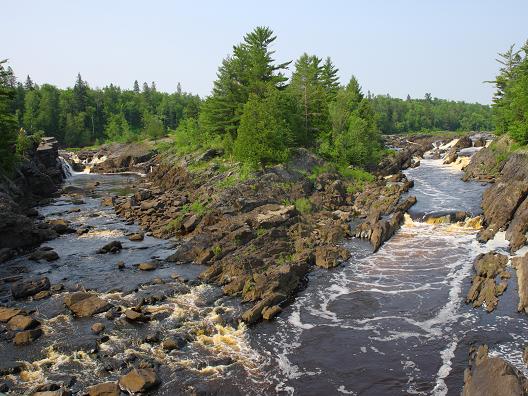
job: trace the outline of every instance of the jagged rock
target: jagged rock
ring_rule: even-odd
[[[98,313],[104,312],[108,310],[112,307],[109,303],[95,295],[90,293],[84,292],[74,292],[76,293],[71,293],[64,297],[64,303],[76,316],[81,317],[85,317],[92,316]]]
[[[37,301],[40,300],[47,298],[51,295],[51,292],[49,290],[46,290],[39,292],[33,296],[33,300]]]
[[[510,224],[506,232],[506,239],[510,241],[511,252],[515,252],[523,246],[524,246],[527,240],[526,235],[528,231],[528,198],[525,198],[519,206],[515,212],[512,219]]]
[[[38,326],[41,323],[29,316],[18,314],[10,319],[7,323],[8,328],[15,331],[27,330]]]
[[[286,299],[285,295],[278,293],[274,293],[267,296],[260,301],[255,304],[252,308],[246,311],[242,315],[242,319],[246,322],[250,324],[256,323],[258,321],[262,318],[263,311],[268,308],[277,304]]]
[[[519,206],[526,197],[528,193],[528,180],[524,181],[497,182],[483,193],[482,206],[487,225],[487,228],[479,233],[478,237],[480,241],[485,242],[494,237],[494,235],[508,223],[511,219]]]
[[[271,307],[266,307],[262,312],[262,316],[264,320],[270,320],[281,312],[282,312],[282,308],[280,306],[276,305],[275,305]]]
[[[110,207],[114,205],[115,201],[115,197],[104,197],[101,201],[101,206],[110,206]]]
[[[120,396],[120,388],[116,382],[106,382],[102,383],[88,387],[86,390],[88,396]]]
[[[518,290],[519,302],[517,307],[518,311],[528,313],[528,254],[526,254],[522,257],[517,257],[512,260],[512,265],[516,270],[517,274]]]
[[[125,268],[125,263],[122,261],[118,261],[116,264],[117,268],[121,270]]]
[[[13,285],[11,289],[12,294],[15,299],[19,299],[27,297],[32,296],[42,291],[50,289],[50,283],[48,277],[43,277],[38,279],[26,281],[19,282]]]
[[[462,393],[463,396],[480,396],[484,395],[505,396],[524,396],[528,390],[528,382],[521,372],[500,357],[488,357],[488,350],[487,346],[481,346],[470,364],[470,368],[466,370],[464,377],[464,387]]]
[[[112,241],[103,246],[102,248],[97,251],[97,253],[103,254],[110,253],[115,253],[119,252],[122,248],[122,245],[120,241]]]
[[[23,331],[16,333],[13,342],[16,345],[26,345],[31,343],[42,336],[43,333],[41,328],[35,328],[37,329],[32,329]]]
[[[156,373],[153,369],[149,368],[145,368],[141,369],[133,369],[127,374],[119,378],[119,385],[121,389],[126,391],[130,393],[137,393],[146,391],[158,385],[159,381],[158,377]]]
[[[328,269],[335,267],[350,257],[350,253],[347,249],[340,247],[324,246],[320,246],[315,249],[315,264],[319,267]]]
[[[192,215],[186,219],[183,223],[182,225],[185,232],[188,233],[193,231],[196,227],[200,221],[200,219],[199,217],[195,215]]]
[[[275,227],[283,223],[297,214],[294,205],[289,206],[278,206],[271,209],[264,213],[260,213],[256,216],[256,220],[258,225],[263,228],[268,228]]]
[[[503,279],[509,277],[505,270],[508,260],[507,256],[494,252],[478,255],[475,261],[474,266],[476,274],[472,281],[472,285],[467,295],[466,300],[467,303],[472,302],[474,307],[479,307],[484,304],[488,312],[493,311],[498,303],[497,297],[503,293],[507,285],[504,283],[497,285],[495,280],[496,276],[500,274]]]
[[[21,310],[16,308],[0,307],[0,322],[7,322],[13,317],[21,313]]]

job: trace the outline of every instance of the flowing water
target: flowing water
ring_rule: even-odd
[[[269,376],[275,382],[277,393],[307,395],[330,395],[334,394],[373,395],[417,394],[457,395],[461,392],[470,344],[488,343],[493,353],[501,355],[524,371],[520,353],[528,340],[525,315],[516,313],[516,281],[514,273],[496,311],[492,315],[464,304],[472,273],[472,263],[478,254],[490,250],[493,244],[500,248],[500,237],[486,246],[478,243],[475,238],[477,230],[468,224],[429,224],[418,221],[428,214],[452,212],[459,210],[471,212],[472,216],[479,215],[481,196],[485,187],[475,182],[465,183],[460,180],[461,172],[455,168],[443,165],[441,160],[423,159],[420,167],[406,171],[408,178],[414,180],[416,186],[409,192],[419,200],[411,211],[400,231],[377,252],[370,255],[369,247],[354,239],[349,245],[353,255],[349,262],[331,271],[316,271],[311,274],[308,286],[275,322],[251,329],[254,347],[265,352],[268,357]]]
[[[409,193],[418,198],[400,231],[377,252],[372,255],[369,244],[356,239],[347,242],[353,258],[336,269],[312,271],[307,287],[276,320],[247,328],[234,320],[241,310],[236,301],[222,296],[220,289],[194,281],[203,268],[195,265],[178,266],[162,261],[173,250],[175,242],[146,237],[143,242],[129,242],[126,235],[139,229],[117,217],[112,209],[100,206],[100,198],[106,195],[126,194],[139,176],[74,174],[67,183],[90,191],[82,199],[63,196],[38,211],[47,217],[70,219],[75,227],[90,226],[90,231],[85,235],[68,234],[47,243],[61,255],[56,262],[31,262],[24,256],[0,266],[0,278],[20,272],[27,276],[43,275],[71,290],[79,287],[96,290],[115,305],[124,308],[134,306],[141,300],[154,319],[144,324],[107,320],[103,313],[87,319],[72,319],[65,311],[60,293],[42,301],[19,303],[27,309],[36,309],[35,314],[43,323],[45,335],[30,346],[16,347],[0,338],[1,355],[0,368],[20,361],[22,373],[6,377],[15,384],[13,394],[22,394],[36,384],[76,376],[73,390],[79,390],[88,385],[117,378],[126,368],[144,360],[157,362],[162,384],[154,393],[158,395],[186,394],[191,388],[205,394],[385,395],[412,394],[458,395],[461,391],[468,350],[471,344],[488,343],[493,354],[501,355],[522,370],[521,349],[528,341],[525,316],[516,313],[516,281],[514,271],[497,309],[491,314],[464,304],[472,273],[472,263],[479,253],[506,246],[502,234],[484,246],[475,240],[477,230],[470,224],[430,224],[420,221],[427,215],[463,210],[478,216],[484,185],[460,181],[461,172],[437,160],[423,159],[419,167],[405,172],[416,183]],[[169,353],[151,338],[188,337],[185,347]],[[124,248],[119,254],[95,254],[98,248],[114,238],[122,241]],[[90,325],[97,321],[106,323],[108,340],[91,334]],[[155,272],[140,272],[133,264],[158,259],[159,267]],[[0,287],[0,300],[9,301],[7,284]],[[123,271],[115,269],[118,259],[127,263]]]

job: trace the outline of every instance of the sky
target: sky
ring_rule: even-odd
[[[0,26],[0,59],[7,58],[18,79],[23,81],[28,73],[38,84],[49,83],[62,87],[72,86],[78,72],[93,87],[102,87],[111,83],[131,89],[134,81],[155,81],[159,90],[174,92],[179,81],[183,90],[204,96],[209,95],[219,65],[246,33],[258,26],[269,26],[277,36],[274,46],[276,60],[282,62],[296,59],[305,52],[323,57],[330,56],[340,71],[341,82],[346,83],[352,74],[357,77],[365,92],[402,97],[423,97],[428,91],[435,97],[490,104],[494,86],[483,82],[493,79],[497,72],[496,54],[505,50],[512,44],[521,44],[528,39],[528,0],[431,0],[267,1],[208,1],[62,0],[17,0],[3,3],[0,7],[3,17]]]

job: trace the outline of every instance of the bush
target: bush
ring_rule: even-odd
[[[300,198],[296,200],[295,199],[294,205],[297,211],[301,213],[302,214],[307,214],[311,213],[312,209],[312,205],[310,201],[306,198]]]

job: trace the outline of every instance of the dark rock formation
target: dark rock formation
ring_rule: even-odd
[[[28,249],[55,237],[56,233],[46,224],[35,222],[35,211],[32,207],[43,199],[51,197],[58,189],[63,177],[61,164],[58,158],[58,142],[53,138],[43,138],[40,145],[29,150],[27,158],[20,163],[11,175],[0,175],[0,248],[19,249]]]

